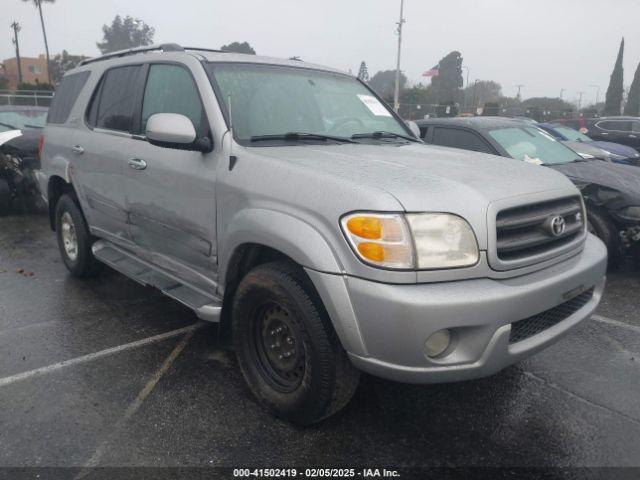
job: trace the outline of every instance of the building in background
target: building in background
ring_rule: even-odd
[[[48,84],[48,76],[46,56],[42,54],[36,58],[30,57],[20,57],[20,61],[22,74],[22,83],[37,84],[35,83]],[[0,68],[0,74],[8,79],[9,83],[8,85],[10,89],[16,89],[19,83],[18,74],[18,60],[14,57],[9,59],[4,60]]]

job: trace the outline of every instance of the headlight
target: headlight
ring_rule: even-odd
[[[620,216],[630,220],[640,220],[640,206],[630,206],[620,210],[619,214]]]
[[[357,256],[365,262],[376,266],[394,269],[438,269],[471,266],[479,261],[479,253],[476,238],[469,224],[462,218],[452,214],[442,213],[398,214],[357,213],[342,217],[341,224],[344,232]]]

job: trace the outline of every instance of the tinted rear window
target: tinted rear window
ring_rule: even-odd
[[[60,124],[66,122],[73,107],[77,99],[89,76],[89,71],[72,74],[64,77],[61,83],[55,93],[49,111],[47,119],[48,123]]]
[[[491,150],[487,143],[480,138],[476,134],[464,130],[440,127],[435,127],[433,135],[432,143],[436,145],[444,146],[487,153],[491,153]]]
[[[89,113],[89,122],[91,126],[108,129],[129,132],[132,125],[132,119],[136,97],[139,75],[141,70],[141,66],[128,66],[114,68],[106,72],[94,96]]]

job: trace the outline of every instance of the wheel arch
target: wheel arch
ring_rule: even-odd
[[[70,193],[76,196],[76,193],[73,185],[60,176],[54,175],[49,178],[47,186],[47,193],[48,209],[50,225],[51,230],[55,231],[55,216],[56,206],[60,198],[65,194]]]

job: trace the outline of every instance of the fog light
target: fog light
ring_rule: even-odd
[[[425,352],[428,357],[434,358],[439,356],[447,350],[451,342],[451,334],[448,329],[444,329],[436,332],[431,335],[425,342]]]

